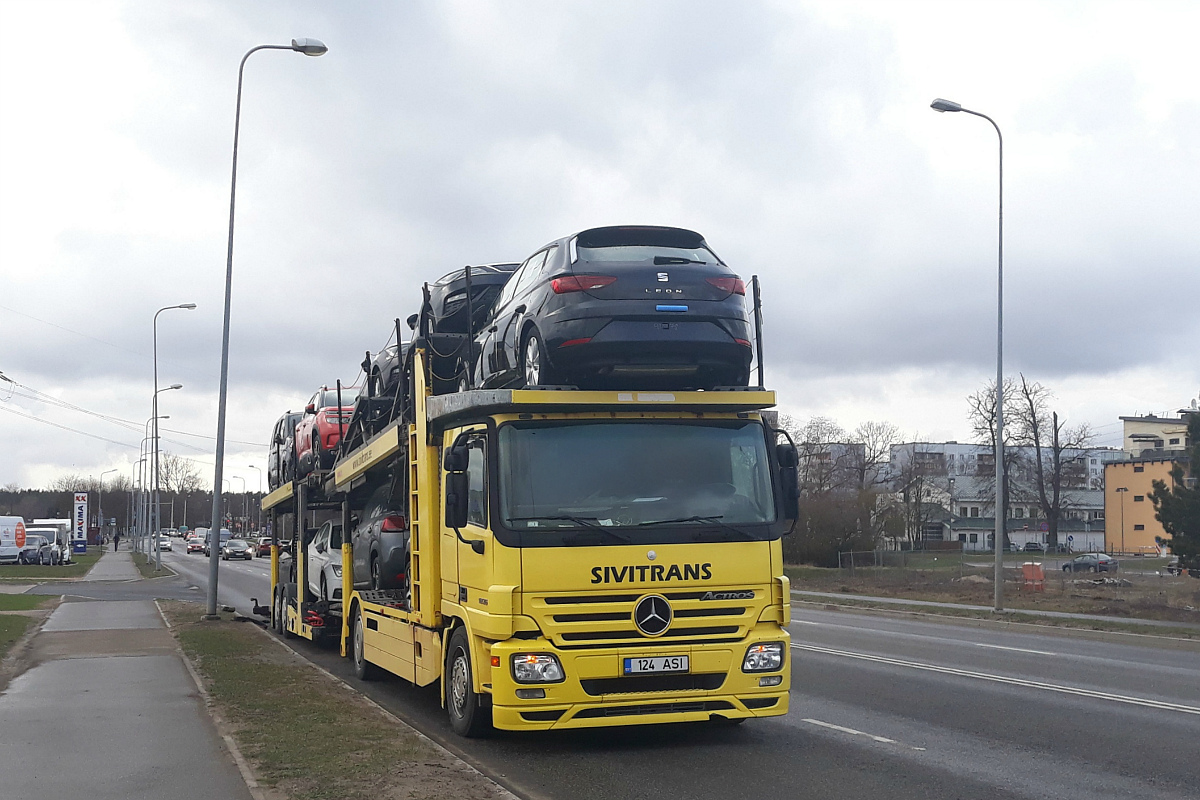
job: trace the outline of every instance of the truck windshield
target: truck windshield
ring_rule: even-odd
[[[753,535],[732,528],[770,524],[776,520],[772,481],[763,428],[757,421],[719,420],[680,423],[652,421],[631,422],[511,423],[499,428],[499,490],[502,522],[507,528],[528,533],[567,529],[624,528],[621,538],[635,542],[665,528],[710,526],[751,539],[766,534],[761,528]]]

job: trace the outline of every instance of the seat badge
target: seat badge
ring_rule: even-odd
[[[657,275],[657,280],[660,282],[669,282],[669,277],[668,273],[664,272],[658,272]]]

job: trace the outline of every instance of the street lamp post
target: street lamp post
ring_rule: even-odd
[[[257,523],[256,528],[260,536],[262,531],[261,518],[262,472],[260,468],[252,464],[247,467],[256,470],[258,480],[258,487],[256,500],[258,504]]]
[[[994,589],[994,610],[998,612],[1003,609],[1003,546],[1006,523],[1006,513],[1004,493],[1003,382],[1003,140],[1001,132],[995,121],[987,115],[964,108],[955,102],[939,98],[931,102],[931,108],[940,112],[963,112],[985,119],[992,124],[998,136],[999,144],[998,264],[996,378],[996,424],[995,428],[996,498]]]
[[[105,471],[103,471],[100,478],[98,496],[98,514],[100,521],[100,543],[103,544],[103,535],[105,526],[102,506],[104,475],[120,471],[115,468]]]
[[[139,514],[139,521],[140,533],[137,542],[144,548],[148,536],[151,511],[150,507],[151,499],[149,487],[151,455],[147,450],[147,444],[152,438],[150,431],[151,424],[156,424],[156,418],[150,417],[144,427],[144,436],[140,444],[139,453],[141,457],[139,461],[142,466],[139,471],[139,496],[141,500],[141,510]],[[169,420],[169,415],[161,417]]]
[[[153,538],[155,557],[155,571],[159,570],[161,566],[161,552],[159,546],[159,529],[161,525],[161,513],[159,491],[158,458],[158,432],[157,397],[159,393],[183,388],[181,384],[176,383],[161,390],[157,388],[157,373],[154,378],[156,386],[152,401],[155,413],[154,419],[153,464],[152,470],[153,478]]]
[[[222,483],[227,395],[230,322],[237,165],[237,155],[240,126],[240,112],[244,67],[249,57],[258,50],[291,50],[315,57],[322,55],[328,50],[318,39],[292,39],[291,45],[259,45],[246,52],[239,66],[232,159],[230,209],[227,248],[227,265],[225,286],[217,428],[215,452],[214,489],[214,500],[212,512],[212,529],[219,534],[223,511],[219,493]],[[217,618],[218,558],[210,558],[207,604],[207,619]]]
[[[154,537],[155,547],[156,571],[161,567],[161,554],[158,547],[158,530],[160,526],[159,487],[159,440],[157,398],[159,392],[157,368],[157,318],[163,311],[175,309],[193,310],[197,307],[195,303],[186,303],[161,308],[153,314],[152,325],[152,338],[154,389],[152,414],[155,418],[153,446],[153,460],[154,518],[155,530]],[[171,389],[182,388],[177,383]]]
[[[1114,490],[1120,495],[1120,517],[1121,539],[1121,553],[1124,554],[1125,550],[1125,542],[1124,507],[1124,496],[1128,489],[1127,487],[1119,487]]]
[[[243,485],[242,493],[243,497],[243,515],[242,519],[244,524],[246,513],[246,500],[245,496],[246,490],[246,482],[244,478],[240,476],[233,475],[231,478],[232,479],[240,480]]]

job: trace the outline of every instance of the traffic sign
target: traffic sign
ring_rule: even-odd
[[[1048,531],[1048,527],[1049,527],[1047,522],[1042,522],[1039,527],[1040,531],[1044,532]]]
[[[1074,536],[1069,534],[1067,537],[1067,540],[1069,543],[1074,541]]]

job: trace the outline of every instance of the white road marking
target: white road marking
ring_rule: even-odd
[[[1051,656],[1055,656],[1059,654],[1053,652],[1030,649],[997,645],[993,644],[977,643],[978,648],[979,647],[1018,652]]]
[[[801,720],[807,723],[835,730],[852,735],[858,735],[865,736],[872,739],[877,742],[895,744],[896,740],[880,736],[870,734],[860,731],[810,718],[805,718]]]
[[[821,625],[823,623],[819,623],[805,620],[793,619],[792,622],[794,624],[817,625]]]
[[[1151,708],[1200,715],[1200,707],[1196,707],[1104,692],[1082,688],[1048,683],[923,663],[809,645],[791,644],[792,648],[928,671],[1068,694],[1141,706]]]

